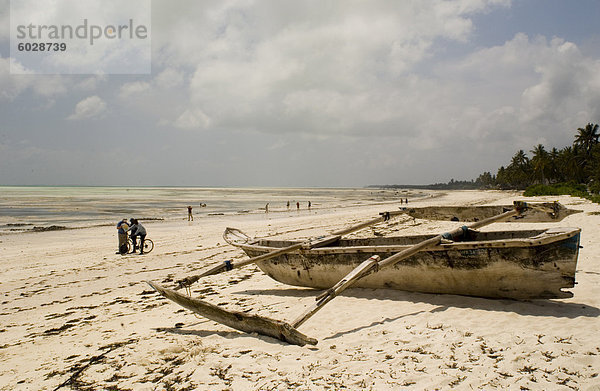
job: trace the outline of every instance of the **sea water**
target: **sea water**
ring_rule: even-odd
[[[191,188],[175,187],[57,187],[35,186],[0,186],[0,233],[20,232],[37,229],[64,227],[70,228],[114,224],[121,219],[135,217],[141,221],[187,219],[187,205],[192,206],[194,218],[200,218],[218,215],[263,213],[268,202],[270,212],[286,211],[289,201],[289,210],[296,211],[298,201],[301,211],[307,211],[309,200],[313,210],[373,204],[384,202],[397,201],[401,198],[416,198],[425,195],[417,191],[364,188],[207,188],[195,187]]]

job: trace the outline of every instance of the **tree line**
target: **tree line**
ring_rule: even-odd
[[[524,150],[516,151],[509,165],[500,167],[495,175],[488,172],[483,173],[474,181],[477,188],[513,189],[521,190],[534,185],[555,185],[561,183],[584,184],[591,193],[600,193],[600,161],[599,124],[588,123],[584,128],[578,128],[572,144],[561,149],[554,148],[547,150],[541,143],[529,150],[531,158]]]

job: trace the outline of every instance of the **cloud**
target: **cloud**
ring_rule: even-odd
[[[106,103],[98,96],[94,95],[86,98],[81,101],[76,105],[74,113],[70,115],[67,119],[72,120],[80,120],[96,118],[103,114],[106,110]]]
[[[133,95],[137,95],[150,89],[150,84],[146,82],[141,82],[132,82],[123,84],[120,89],[119,96],[121,98],[127,98]]]
[[[177,119],[174,124],[177,127],[183,129],[205,129],[210,123],[210,118],[201,110],[197,109],[195,110],[187,110],[182,113]]]
[[[69,79],[60,75],[38,75],[34,74],[13,58],[4,58],[0,57],[0,100],[4,100],[11,101],[27,91],[31,91],[37,96],[53,100],[58,96],[65,95],[75,83],[74,79]],[[11,74],[12,70],[18,74]]]
[[[600,112],[597,104],[600,100],[600,61],[584,56],[574,43],[555,38],[549,41],[540,35],[532,38],[520,33],[502,45],[480,49],[457,61],[439,63],[436,72],[441,84],[453,87],[456,102],[463,107],[479,108],[481,120],[501,111],[503,121],[489,121],[486,131],[477,130],[491,136],[494,132],[514,139],[514,144],[530,143],[543,137],[556,146],[567,145],[574,125],[600,119]],[[465,128],[473,130],[479,127],[465,127],[470,121],[460,121]],[[512,124],[508,129],[506,123]]]
[[[163,1],[153,2],[153,74],[140,76],[107,76],[100,78],[37,76],[18,78],[0,73],[0,99],[15,105],[20,95],[53,101],[57,113],[73,110],[68,119],[88,120],[90,125],[102,126],[93,119],[103,116],[123,127],[137,129],[127,133],[147,144],[141,154],[163,148],[185,150],[192,144],[206,149],[195,156],[194,167],[214,168],[203,173],[215,183],[257,185],[250,178],[273,183],[293,173],[321,171],[318,178],[294,176],[287,185],[338,185],[393,182],[422,183],[476,177],[482,170],[494,170],[519,149],[528,150],[541,139],[548,147],[569,145],[575,128],[600,120],[600,58],[565,39],[522,33],[512,24],[499,34],[493,45],[479,40],[486,25],[476,25],[479,16],[512,5],[509,0],[341,1],[324,2],[313,0],[298,2],[232,0],[215,2],[180,0],[176,4]],[[155,153],[147,158],[163,170],[167,179],[180,169],[173,160],[160,159],[168,153]],[[273,171],[273,175],[252,177],[239,174],[233,156],[246,162],[247,173]],[[86,145],[87,135],[72,139],[74,146]],[[76,132],[78,123],[72,122],[63,130]],[[65,126],[62,116],[55,127]],[[14,124],[23,122],[13,114]],[[53,118],[48,109],[45,121]],[[147,137],[137,137],[142,130]]]
[[[0,100],[11,101],[25,90],[31,86],[32,78],[25,75],[14,76],[10,74],[10,67],[19,67],[25,72],[24,68],[12,58],[0,58]]]
[[[10,19],[12,27],[9,34],[14,38],[18,37],[17,26],[33,26],[29,29],[21,30],[27,33],[25,39],[33,40],[40,39],[45,42],[59,38],[58,42],[67,47],[67,51],[50,53],[46,56],[31,56],[26,53],[13,52],[15,56],[28,62],[28,67],[44,74],[100,74],[113,73],[122,74],[133,73],[144,74],[150,71],[150,39],[141,32],[138,39],[137,27],[147,27],[150,23],[151,0],[131,0],[124,3],[116,0],[107,0],[85,3],[75,0],[24,0],[10,2]],[[120,28],[135,30],[126,23],[135,26],[136,34]]]
[[[520,143],[545,137],[555,143],[564,141],[565,128],[570,124],[589,121],[583,117],[597,113],[596,63],[583,56],[573,43],[518,34],[502,45],[476,48],[466,55],[445,57],[445,49],[435,42],[469,42],[475,29],[470,16],[510,5],[510,1],[465,0],[449,2],[374,2],[367,5],[361,2],[332,2],[326,10],[310,1],[299,3],[233,1],[221,3],[181,4],[189,6],[188,12],[172,24],[174,10],[159,2],[154,26],[162,32],[156,36],[156,67],[165,66],[164,71],[151,80],[153,97],[146,97],[158,115],[161,126],[203,130],[250,130],[267,134],[308,134],[319,138],[344,136],[370,139],[396,137],[416,151],[431,151],[443,145],[453,150],[469,144],[482,149],[489,144],[507,150]],[[167,86],[180,83],[182,88],[174,92],[165,92]],[[173,104],[158,103],[169,96]],[[189,84],[183,82],[190,69]]]
[[[268,132],[290,131],[325,132],[331,123],[338,123],[331,130],[354,132],[353,123],[386,121],[394,116],[378,107],[369,107],[369,102],[382,102],[381,90],[404,84],[421,62],[430,58],[432,43],[439,39],[466,41],[473,29],[469,14],[486,11],[508,2],[495,1],[425,2],[399,2],[375,1],[368,4],[358,1],[332,2],[325,8],[317,1],[295,2],[268,1],[257,3],[232,1],[208,6],[185,3],[190,9],[174,23],[170,20],[175,10],[159,2],[153,26],[162,32],[154,41],[158,48],[155,59],[158,66],[162,63],[195,69],[189,86],[190,110],[199,108],[210,117],[212,127],[234,128],[246,126]],[[301,97],[336,96],[323,110],[316,107],[306,111],[315,102],[300,102]],[[297,113],[304,111],[305,123],[298,122]],[[296,122],[298,126],[281,126],[282,122]],[[339,126],[339,118],[344,118],[347,126]],[[313,126],[321,119],[325,120],[324,126]],[[373,113],[374,117],[369,119],[366,113]]]
[[[155,77],[154,81],[156,84],[156,86],[162,89],[167,89],[180,87],[184,80],[184,74],[183,72],[173,68],[167,68],[164,70]]]
[[[87,77],[80,81],[76,83],[74,87],[79,90],[84,91],[93,91],[100,87],[100,83],[106,83],[108,79],[106,75]]]

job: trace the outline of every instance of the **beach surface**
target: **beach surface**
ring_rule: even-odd
[[[441,389],[600,390],[600,214],[600,205],[569,196],[525,198],[514,192],[488,191],[455,191],[415,200],[409,206],[510,204],[516,199],[531,201],[560,201],[564,206],[585,211],[557,223],[535,224],[499,223],[484,229],[494,230],[558,226],[582,228],[581,247],[572,299],[519,301],[405,292],[385,289],[348,289],[298,329],[319,341],[316,346],[297,347],[266,336],[250,335],[199,317],[160,296],[145,283],[147,279],[172,288],[175,281],[227,260],[239,261],[247,258],[242,251],[227,244],[221,236],[226,227],[235,227],[255,237],[304,238],[319,236],[378,216],[379,212],[406,206],[394,201],[353,207],[282,210],[264,214],[208,216],[197,220],[151,221],[144,224],[156,248],[149,254],[116,255],[117,235],[113,225],[45,232],[25,232],[0,235],[0,362],[0,390],[259,390],[402,389],[429,390]],[[207,277],[192,287],[192,295],[223,307],[289,321],[301,314],[313,301],[318,291],[284,285],[272,280],[252,264],[223,274]],[[355,235],[397,235],[415,233],[442,233],[461,223],[396,218],[363,230]]]

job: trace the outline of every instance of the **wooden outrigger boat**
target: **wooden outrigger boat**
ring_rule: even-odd
[[[228,228],[224,236],[227,241],[241,248],[253,257],[236,263],[226,261],[200,274],[179,280],[175,290],[166,288],[148,280],[148,284],[163,296],[200,315],[238,330],[270,336],[297,345],[316,344],[317,340],[301,333],[296,329],[325,305],[350,286],[381,287],[436,293],[449,293],[489,297],[528,298],[553,298],[572,297],[571,293],[560,291],[573,286],[579,245],[580,229],[576,228],[478,233],[479,228],[495,223],[521,217],[532,211],[541,211],[540,219],[562,220],[566,215],[556,212],[556,202],[553,207],[516,201],[512,209],[474,223],[437,235],[425,235],[394,238],[360,239],[346,240],[342,236],[403,213],[399,211],[381,213],[380,217],[333,233],[329,236],[298,241],[253,240],[238,230]],[[270,276],[287,284],[326,288],[304,312],[290,323],[262,316],[227,310],[202,300],[179,293],[177,289],[190,286],[202,277],[231,270],[254,262]]]
[[[354,287],[396,289],[414,292],[453,294],[494,298],[528,299],[573,297],[571,293],[560,289],[574,287],[580,235],[580,228],[554,228],[543,230],[480,232],[466,229],[464,235],[454,241],[445,240],[394,265],[383,272],[372,274],[355,283]],[[380,237],[361,239],[342,239],[323,247],[296,250],[270,259],[256,262],[257,266],[271,278],[289,285],[326,289],[332,286],[369,257],[377,255],[383,259],[435,236],[431,234],[399,237]],[[299,241],[261,239],[247,243],[230,242],[239,247],[250,257],[256,257],[295,244]]]
[[[414,218],[433,220],[458,221],[465,222],[474,222],[495,216],[513,209],[512,205],[482,205],[477,206],[438,206],[416,207],[406,207],[400,208],[402,212]],[[525,214],[514,216],[505,222],[534,222],[538,223],[559,221],[572,214],[581,213],[581,210],[570,209],[557,202],[547,202],[543,203],[539,203],[536,208]]]

